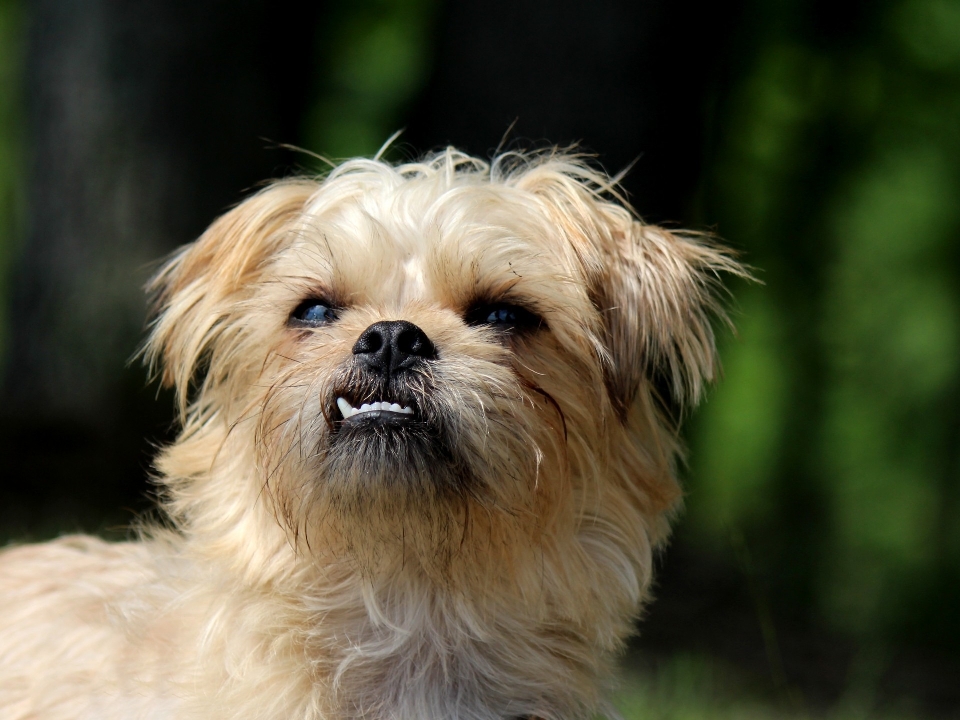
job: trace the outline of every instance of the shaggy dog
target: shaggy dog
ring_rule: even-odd
[[[653,551],[664,542],[681,494],[675,475],[679,438],[663,407],[694,402],[714,371],[713,315],[720,273],[742,273],[730,256],[705,239],[644,225],[618,199],[611,180],[569,153],[505,154],[488,164],[450,149],[420,163],[393,166],[379,160],[352,160],[322,179],[277,181],[216,221],[199,240],[176,253],[152,283],[157,312],[144,353],[178,397],[182,431],[155,461],[167,525],[145,528],[140,541],[112,544],[84,535],[5,550],[0,559],[0,715],[5,720],[212,720],[588,718],[598,710],[615,659],[648,595]]]

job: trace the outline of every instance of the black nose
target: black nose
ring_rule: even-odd
[[[366,368],[388,378],[398,370],[410,368],[421,360],[430,359],[436,356],[435,346],[419,327],[407,321],[381,321],[369,326],[360,336],[351,350]]]

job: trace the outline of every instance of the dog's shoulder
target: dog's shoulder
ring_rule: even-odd
[[[0,552],[0,588],[6,598],[44,596],[60,591],[75,595],[98,594],[96,588],[116,587],[141,581],[148,567],[148,552],[142,543],[110,543],[95,537],[83,535],[69,535],[46,543],[14,546]],[[96,585],[90,584],[90,578],[96,578]]]
[[[115,699],[123,692],[119,684],[121,658],[129,655],[129,634],[125,628],[131,608],[122,599],[137,596],[137,589],[151,582],[155,573],[149,547],[143,543],[111,543],[89,536],[71,535],[46,543],[11,547],[0,552],[0,596],[3,610],[0,614],[0,705],[6,718],[32,718],[87,717],[78,705],[77,694],[86,693],[88,707],[94,697]]]

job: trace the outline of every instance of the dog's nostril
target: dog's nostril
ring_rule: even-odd
[[[358,339],[352,349],[352,352],[357,355],[376,353],[383,347],[383,337],[377,326],[382,324],[377,323],[366,330]]]
[[[432,357],[435,353],[435,349],[431,341],[419,327],[414,325],[401,331],[396,337],[395,341],[397,349],[401,352],[410,355],[425,357]]]

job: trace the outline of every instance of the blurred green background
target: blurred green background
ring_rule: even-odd
[[[150,261],[197,235],[212,218],[264,179],[321,167],[286,143],[332,158],[372,154],[395,129],[407,128],[391,155],[399,159],[451,143],[488,156],[514,121],[509,148],[581,141],[611,172],[639,159],[624,184],[640,213],[653,221],[715,231],[742,254],[763,284],[734,286],[733,318],[739,332],[722,336],[723,380],[688,423],[687,510],[660,564],[658,595],[627,658],[619,703],[628,718],[823,717],[960,717],[960,0],[743,0],[707,3],[384,0],[274,5],[253,1],[153,2],[121,9],[116,3],[0,0],[0,353],[4,382],[0,402],[0,542],[82,529],[121,538],[132,513],[148,508],[146,477],[153,445],[171,437],[170,402],[128,360],[141,337],[144,309],[139,288],[151,272]]]

